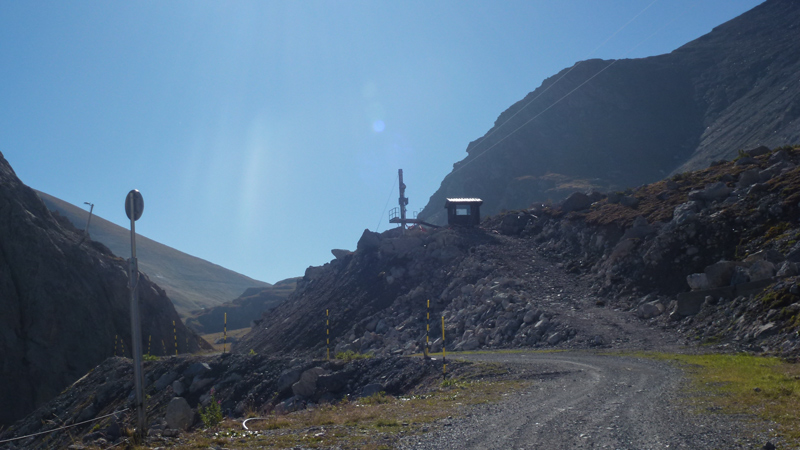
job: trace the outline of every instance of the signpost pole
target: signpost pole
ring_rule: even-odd
[[[143,201],[138,191],[133,190],[128,193],[126,200],[126,211],[131,221],[131,258],[129,262],[129,280],[131,307],[132,350],[133,356],[137,419],[137,437],[139,442],[143,442],[146,432],[146,420],[143,387],[141,325],[138,290],[139,275],[135,239],[135,221],[140,217],[143,206]]]

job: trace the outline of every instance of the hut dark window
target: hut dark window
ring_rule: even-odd
[[[480,206],[483,200],[475,198],[446,198],[445,208],[448,210],[448,225],[471,226],[478,226],[480,223]]]

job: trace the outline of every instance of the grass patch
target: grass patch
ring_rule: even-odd
[[[215,430],[202,430],[185,436],[183,448],[200,449],[213,445],[231,448],[354,448],[372,450],[394,447],[403,436],[420,435],[437,426],[436,421],[458,414],[473,405],[499,401],[505,394],[521,388],[530,382],[514,381],[472,381],[460,379],[444,388],[436,388],[424,394],[394,397],[381,393],[354,401],[345,400],[335,405],[324,404],[308,409],[284,415],[270,414],[262,420],[248,422],[249,431],[242,430],[241,421],[225,420]]]
[[[727,413],[752,415],[776,423],[776,430],[792,449],[800,444],[800,371],[800,365],[787,363],[777,358],[769,357],[760,357],[743,354],[731,355],[716,354],[698,355],[688,355],[657,353],[639,353],[635,355],[678,363],[690,375],[691,381],[690,390],[695,406],[702,410],[716,407]]]
[[[369,353],[364,354],[355,352],[350,350],[346,351],[337,353],[335,355],[335,359],[341,360],[349,362],[356,360],[365,359],[373,358],[373,354]]]

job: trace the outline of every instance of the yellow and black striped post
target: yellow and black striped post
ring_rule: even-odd
[[[224,316],[224,326],[223,345],[223,353],[227,352],[226,351],[226,347],[227,327],[227,314],[225,311]]]
[[[175,352],[176,357],[178,354],[178,347],[177,338],[176,325],[174,320],[172,321],[173,325],[174,340]]]
[[[166,349],[165,343],[163,339],[161,340],[162,344],[163,355],[166,356],[168,355]]]
[[[442,341],[443,363],[443,377],[446,378],[446,359],[445,338],[445,319],[443,315],[442,318]]]
[[[429,359],[429,340],[430,322],[429,324],[430,318],[430,301],[428,298],[427,302],[426,319],[426,338],[424,350],[424,359]]]
[[[124,357],[125,355],[124,339],[120,339],[121,351],[121,356]]]
[[[118,335],[115,335],[114,346],[114,355],[116,358],[117,354],[117,345]]]
[[[329,346],[330,342],[329,335],[330,337],[329,322],[329,311],[330,310],[326,309],[326,346],[327,360],[330,360],[330,350]]]
[[[148,337],[148,353],[147,351],[148,356],[151,355],[151,340],[152,336],[150,334]]]

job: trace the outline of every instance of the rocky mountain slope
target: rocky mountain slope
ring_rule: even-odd
[[[140,270],[148,275],[164,289],[181,316],[185,318],[193,311],[216,306],[235,298],[249,288],[269,288],[270,284],[255,280],[207,261],[187,254],[137,234],[137,252],[140,262]],[[126,257],[130,256],[130,231],[93,214],[90,225],[89,234],[92,239],[110,248],[114,254]],[[77,228],[83,230],[87,224],[88,211],[45,193],[36,191],[48,208],[67,218]],[[122,215],[122,206],[118,210]]]
[[[800,142],[800,87],[795,76],[800,70],[800,3],[789,0],[770,0],[670,53],[641,59],[608,61],[585,60],[545,80],[542,85],[500,115],[491,130],[467,147],[467,157],[457,163],[419,216],[432,223],[446,223],[444,205],[446,197],[478,197],[484,200],[482,210],[487,214],[527,207],[534,201],[560,201],[577,189],[613,191],[656,181],[674,173],[706,167],[712,161],[735,158],[737,150],[764,145],[772,147]]]
[[[252,322],[260,318],[263,313],[273,309],[285,301],[294,290],[300,277],[282,280],[268,287],[258,288],[250,288],[237,298],[221,305],[195,312],[186,319],[186,325],[200,334],[206,334],[222,332],[225,321],[225,317],[227,313],[227,329],[232,330],[250,327]]]
[[[82,242],[82,233],[61,216],[51,214],[35,192],[21,182],[0,153],[0,311],[0,403],[0,423],[8,423],[23,416],[53,397],[104,359],[114,354],[116,335],[120,341],[118,353],[123,343],[129,355],[131,350],[127,266],[126,261],[113,255],[104,245],[93,241]],[[173,320],[176,324],[178,340],[183,346],[182,351],[194,351],[207,344],[184,327],[165,292],[143,275],[140,282],[144,336],[157,340],[173,341]]]
[[[796,284],[800,273],[800,149],[789,147],[772,151],[764,147],[745,153],[736,160],[627,191],[607,195],[574,193],[562,205],[511,212],[485,220],[480,229],[409,230],[402,236],[398,228],[379,234],[365,231],[355,252],[344,254],[324,266],[309,268],[289,301],[267,314],[235,348],[241,351],[324,354],[326,346],[325,311],[330,311],[331,346],[336,352],[348,350],[381,354],[407,354],[420,351],[425,340],[427,303],[430,299],[432,351],[441,350],[441,316],[449,349],[529,347],[596,347],[636,340],[640,349],[694,342],[786,355],[800,355],[800,291]],[[653,330],[644,334],[635,331],[632,322],[649,324]]]

